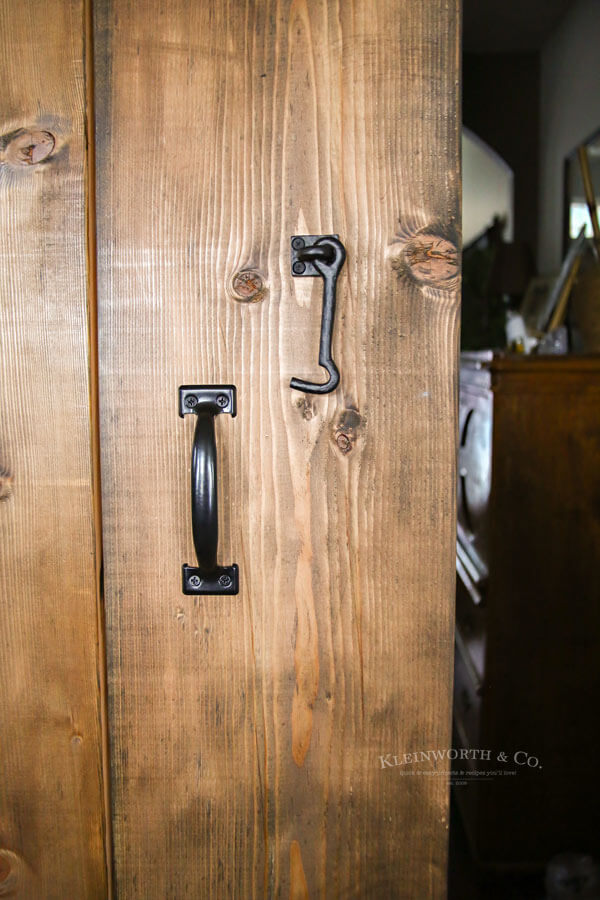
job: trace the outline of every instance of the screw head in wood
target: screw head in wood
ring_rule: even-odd
[[[299,237],[295,237],[292,241],[292,245],[293,249],[297,250],[302,249],[305,245],[303,238]]]
[[[198,397],[195,395],[188,395],[185,399],[185,405],[187,408],[192,409],[197,406],[198,402]]]
[[[189,582],[190,587],[197,588],[201,585],[201,580],[198,576],[194,575],[189,577],[188,584]]]
[[[232,580],[230,576],[226,574],[222,574],[218,580],[221,587],[227,588],[231,586]]]
[[[228,405],[229,401],[229,398],[225,395],[222,394],[217,396],[216,401],[219,407],[224,408]]]
[[[294,274],[299,275],[303,274],[306,269],[305,263],[300,261],[295,261],[292,268]]]

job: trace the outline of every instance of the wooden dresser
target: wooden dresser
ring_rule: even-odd
[[[600,729],[600,357],[514,357],[486,352],[462,355],[460,389],[457,569],[457,612],[454,701],[454,747],[490,750],[490,761],[469,760],[454,764],[470,774],[453,787],[476,859],[484,865],[538,865],[564,849],[599,854],[600,784],[599,765]],[[510,773],[483,778],[485,769]],[[507,762],[497,761],[502,752]]]

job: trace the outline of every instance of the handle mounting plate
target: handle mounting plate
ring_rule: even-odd
[[[339,386],[340,374],[332,355],[332,335],[334,323],[336,303],[336,283],[346,257],[346,250],[337,235],[292,235],[291,240],[291,265],[292,275],[296,277],[319,276],[323,282],[323,293],[318,364],[327,371],[328,378],[327,382],[316,382],[294,377],[290,381],[290,388],[312,394],[329,394]]]
[[[214,416],[223,413],[229,414],[234,418],[237,412],[236,397],[236,387],[232,385],[185,385],[178,388],[178,408],[180,417],[192,414],[207,412]],[[236,564],[229,566],[216,566],[209,571],[202,568],[185,564],[182,568],[182,591],[184,595],[235,595],[239,593],[239,570]]]
[[[311,261],[300,260],[300,256],[304,250],[312,247],[324,238],[334,238],[339,241],[339,234],[322,235],[293,235],[291,238],[291,272],[294,277],[316,277],[321,274]],[[300,262],[305,266],[304,271],[297,271],[296,264]]]
[[[236,564],[229,566],[217,567],[214,572],[209,574],[198,568],[184,564],[182,568],[182,591],[184,595],[237,595],[239,591],[239,570]]]
[[[227,413],[235,418],[237,412],[236,399],[236,389],[234,385],[185,385],[179,387],[179,413],[180,417],[190,414],[194,414],[198,406],[208,407],[213,414]]]

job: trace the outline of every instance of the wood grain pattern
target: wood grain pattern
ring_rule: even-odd
[[[380,755],[449,745],[453,633],[457,320],[458,124],[458,14],[455,2],[282,0],[218,2],[105,0],[97,15],[98,255],[103,496],[116,871],[119,898],[442,897],[445,891],[448,779],[381,768]],[[180,594],[180,565],[193,559],[188,492],[192,423],[177,416],[177,386],[233,382],[238,388],[238,417],[218,421],[222,562],[241,565],[240,596],[193,599]],[[289,238],[293,233],[339,233],[349,254],[340,280],[334,354],[343,378],[337,393],[313,398],[290,391],[289,377],[315,378],[321,295],[318,280],[289,277]],[[264,283],[256,303],[234,299],[235,274],[257,272]]]
[[[99,712],[96,584],[90,444],[86,260],[85,173],[84,10],[81,2],[54,0],[46,2],[0,3],[0,26],[2,99],[0,105],[0,385],[1,407],[0,462],[2,493],[0,507],[2,603],[0,607],[0,720],[2,724],[0,802],[0,896],[45,900],[106,897]]]

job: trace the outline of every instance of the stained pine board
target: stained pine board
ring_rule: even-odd
[[[445,893],[448,778],[381,768],[380,755],[449,746],[453,639],[457,318],[458,130],[458,13],[456,3],[381,0],[265,2],[111,1],[96,8],[98,177],[99,347],[107,628],[116,878],[119,898],[440,897]],[[185,598],[180,591],[180,564],[193,561],[188,495],[192,421],[177,416],[177,387],[192,384],[236,384],[239,413],[218,420],[221,527],[220,562],[240,565],[241,591],[238,597]],[[290,377],[318,378],[319,280],[290,278],[289,239],[292,234],[338,232],[349,254],[340,282],[334,351],[343,379],[336,393],[316,399],[289,390]],[[259,287],[257,303],[243,303],[235,274],[242,271]]]
[[[27,0],[0,3],[0,445],[0,725],[0,895],[40,900],[106,898],[98,665],[95,544],[93,517],[90,427],[85,186],[84,8],[81,2],[54,0],[44,4]]]

